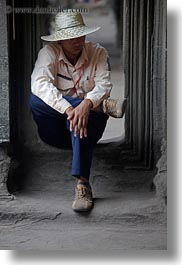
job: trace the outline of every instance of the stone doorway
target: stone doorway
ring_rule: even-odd
[[[0,129],[1,136],[0,151],[0,199],[2,199],[1,209],[1,223],[3,230],[0,246],[4,247],[27,249],[35,247],[41,249],[75,249],[84,247],[88,249],[95,249],[112,250],[155,249],[162,250],[166,249],[166,188],[165,184],[166,176],[166,34],[166,1],[152,0],[113,1],[119,3],[122,20],[118,20],[119,29],[122,34],[121,45],[123,52],[123,62],[125,78],[125,94],[129,96],[129,103],[126,114],[125,125],[125,137],[124,142],[120,142],[98,145],[96,149],[91,180],[94,191],[96,206],[90,215],[79,216],[74,215],[70,207],[75,184],[68,171],[71,156],[70,150],[56,150],[43,145],[38,138],[28,105],[28,98],[30,90],[30,77],[37,54],[41,46],[40,35],[46,33],[47,16],[25,15],[8,15],[6,24],[6,4],[12,5],[12,1],[1,1],[0,12],[5,22],[0,22],[0,31],[5,32],[0,42],[3,54],[0,60],[2,68],[0,97],[5,106],[2,118],[3,125]],[[29,0],[15,2],[16,7],[29,7],[44,6],[45,1]],[[4,198],[13,199],[7,192],[7,182],[9,189],[18,199],[5,204]],[[151,187],[155,176],[156,194]],[[10,117],[10,135],[8,132]],[[69,165],[65,171],[65,163]],[[7,175],[11,159],[9,174]],[[85,245],[84,236],[88,244]],[[9,87],[9,98],[7,92]],[[10,105],[10,116],[8,111]],[[157,162],[161,155],[161,159]]]
[[[121,42],[122,46],[121,60],[123,69],[119,68],[121,76],[121,86],[125,85],[125,93],[121,88],[121,97],[124,94],[129,97],[129,102],[127,110],[125,124],[117,122],[117,126],[120,131],[116,138],[121,140],[121,136],[125,133],[124,141],[117,142],[121,149],[121,153],[118,161],[124,161],[123,165],[145,168],[152,168],[152,119],[152,94],[151,83],[152,59],[151,48],[154,18],[154,7],[149,0],[146,4],[137,2],[128,4],[127,1],[122,1],[121,7],[122,19],[120,25],[120,29],[123,33]],[[31,145],[35,145],[38,140],[34,124],[31,119],[31,115],[28,104],[28,99],[30,91],[30,77],[37,54],[41,46],[40,35],[47,31],[48,25],[47,16],[31,14],[27,15],[17,14],[13,17],[11,14],[8,18],[9,38],[10,78],[11,124],[11,137],[13,144],[13,149],[17,156],[21,155],[20,147],[26,146],[31,148]],[[35,7],[38,2],[40,6],[44,6],[42,1],[27,1],[26,4],[22,1],[19,2],[17,7]],[[144,25],[148,22],[148,28],[146,32]],[[21,64],[17,64],[21,57]],[[16,31],[15,40],[14,37],[14,31]],[[112,49],[112,45],[108,47],[108,49]],[[138,12],[142,15],[138,17]],[[145,21],[142,20],[144,14]],[[116,51],[115,58],[118,55]],[[125,78],[123,83],[124,72]]]
[[[160,13],[160,10],[165,10],[163,1],[161,4],[148,1],[114,1],[115,7],[119,4],[120,15],[117,14],[117,29],[122,35],[120,42],[121,60],[123,68],[121,74],[121,81],[124,77],[125,92],[121,91],[121,95],[128,96],[128,106],[125,117],[125,124],[119,125],[122,137],[123,129],[125,126],[125,134],[124,141],[117,141],[114,149],[111,145],[107,146],[108,156],[112,160],[113,155],[117,153],[117,159],[115,162],[117,166],[122,168],[153,169],[156,162],[160,156],[160,148],[162,144],[162,138],[165,137],[166,123],[166,103],[165,86],[166,82],[165,75],[165,52],[166,46],[165,41],[166,37],[165,26],[165,12]],[[30,150],[42,145],[39,141],[34,124],[31,117],[28,101],[30,90],[30,78],[31,74],[37,54],[41,46],[40,35],[46,34],[49,27],[49,21],[47,15],[23,14],[14,14],[11,9],[11,13],[7,15],[8,39],[9,64],[10,110],[10,132],[11,152],[12,156],[21,161],[25,150]],[[38,5],[44,7],[45,5],[44,1],[30,0],[26,2],[22,1],[15,3],[15,8],[33,8]],[[162,95],[158,95],[158,86],[161,86]],[[158,55],[162,61],[160,61],[161,67],[158,67]],[[8,6],[12,5],[11,1],[7,1]],[[161,22],[160,27],[157,22],[159,18]],[[162,32],[160,39],[158,32]],[[104,34],[102,39],[107,39]],[[113,48],[108,46],[108,50]],[[100,37],[95,35],[95,38]]]

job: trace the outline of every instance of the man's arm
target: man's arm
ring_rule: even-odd
[[[105,48],[101,47],[97,53],[96,56],[97,61],[96,66],[94,81],[95,81],[95,86],[92,91],[88,92],[86,96],[86,98],[91,100],[93,104],[93,108],[95,108],[99,106],[103,100],[108,98],[110,96],[111,88],[112,90],[111,75],[110,76],[111,71],[109,61],[109,57],[108,53]]]
[[[31,78],[31,89],[32,93],[40,98],[47,104],[54,109],[61,113],[64,113],[66,109],[70,107],[72,105],[65,99],[64,99],[62,94],[54,85],[54,79],[56,67],[56,63],[57,59],[55,53],[51,47],[47,45],[48,46],[46,46],[40,50]]]

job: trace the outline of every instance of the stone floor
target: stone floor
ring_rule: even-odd
[[[24,163],[23,176],[25,185],[22,191],[14,193],[16,199],[9,202],[0,204],[0,249],[23,249],[27,250],[31,249],[48,250],[85,250],[89,251],[96,250],[110,251],[114,250],[118,251],[125,250],[166,250],[167,246],[166,219],[166,211],[164,205],[160,205],[153,191],[149,191],[153,172],[122,171],[114,168],[110,165],[105,165],[103,160],[98,162],[96,156],[93,162],[91,184],[93,189],[94,201],[95,206],[91,212],[83,214],[79,214],[72,211],[71,206],[74,195],[75,179],[70,176],[70,167],[71,151],[57,152],[46,153],[48,154],[34,154]],[[64,161],[60,158],[64,156]]]

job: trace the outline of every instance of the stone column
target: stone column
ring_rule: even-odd
[[[152,44],[153,34],[154,12],[154,1],[146,0],[131,0],[129,1],[125,0],[123,4],[123,57],[125,77],[125,94],[128,98],[128,105],[125,117],[125,139],[128,146],[128,151],[124,158],[129,167],[144,168],[152,169],[152,90],[151,83],[153,67],[152,62]]]
[[[155,0],[155,12],[154,21],[155,21],[153,34],[154,38],[153,45],[153,63],[154,67],[152,83],[153,89],[153,147],[155,151],[155,158],[159,159],[156,165],[158,169],[157,174],[154,179],[154,184],[156,188],[156,194],[162,203],[167,203],[167,39],[166,35],[167,25],[167,0]]]
[[[0,5],[0,32],[1,36],[0,41],[0,52],[1,50],[0,57],[0,102],[1,106],[0,117],[0,200],[5,199],[13,199],[13,198],[8,192],[6,183],[7,183],[8,174],[10,162],[10,159],[7,154],[7,147],[9,143],[9,88],[9,84],[8,61],[8,57],[7,36],[7,32],[6,9],[6,2],[5,0],[1,0]]]

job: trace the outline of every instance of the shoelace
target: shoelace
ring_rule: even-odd
[[[79,199],[85,198],[86,200],[91,201],[91,191],[87,189],[87,188],[83,186],[84,187],[81,187],[77,188],[77,192],[76,197]]]

